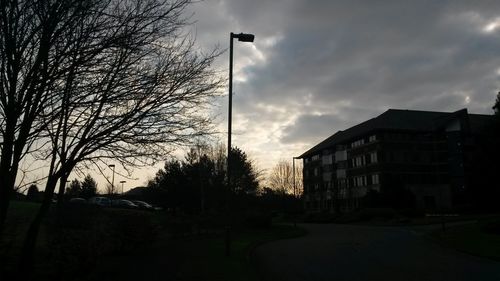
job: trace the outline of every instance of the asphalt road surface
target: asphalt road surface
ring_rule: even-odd
[[[393,280],[409,281],[413,280],[426,281],[442,280],[447,281],[463,280],[486,281],[500,281],[500,262],[472,256],[439,246],[423,236],[421,230],[398,227],[381,227],[325,224],[321,225],[311,224],[305,224],[301,226],[309,231],[308,235],[300,238],[278,241],[266,244],[256,249],[253,256],[263,279],[271,281],[293,281],[297,280],[312,281],[322,280],[341,281],[360,280],[364,281]]]

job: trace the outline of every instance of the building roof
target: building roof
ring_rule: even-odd
[[[461,116],[468,120],[466,126],[470,126],[471,131],[476,132],[481,130],[492,116],[488,115],[468,114],[466,109],[462,109],[455,112],[443,112],[423,111],[411,110],[389,109],[380,115],[347,129],[343,131],[339,131],[321,142],[302,154],[299,158],[303,158],[317,153],[325,149],[341,144],[352,141],[361,136],[377,130],[387,130],[410,131],[428,132],[438,130],[442,128],[451,121],[456,119]]]

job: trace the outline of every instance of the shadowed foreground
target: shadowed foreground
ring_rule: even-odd
[[[300,238],[273,242],[260,247],[254,252],[254,257],[264,280],[281,280],[285,281],[304,280],[334,280],[338,281],[349,280],[481,280],[500,280],[500,262],[493,261],[464,254],[437,245],[425,238],[420,232],[400,227],[379,227],[344,225],[322,225],[306,224],[301,226],[309,230],[309,235]]]

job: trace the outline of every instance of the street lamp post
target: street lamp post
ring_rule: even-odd
[[[124,187],[124,183],[126,183],[125,179],[124,181],[123,179],[121,182],[120,180],[121,186],[121,194],[123,194]]]
[[[243,33],[235,34],[231,32],[230,35],[230,46],[229,69],[229,94],[228,117],[228,143],[227,154],[228,152],[227,159],[228,163],[227,164],[227,170],[228,184],[230,188],[230,177],[231,173],[230,164],[231,140],[232,128],[232,97],[233,63],[233,39],[236,38],[240,41],[245,42],[254,42],[254,34],[247,34]]]
[[[229,192],[232,192],[231,181],[231,167],[230,163],[231,147],[232,147],[231,142],[232,118],[232,87],[233,65],[233,39],[235,38],[242,42],[253,42],[255,35],[251,34],[242,33],[236,34],[232,32],[230,33],[229,68],[229,94],[228,117],[228,133],[227,156],[227,180]],[[226,256],[230,256],[230,228],[226,226]]]
[[[107,166],[111,168],[112,168],[113,172],[112,179],[112,189],[111,189],[114,193],[114,184],[115,170],[115,166],[114,164],[110,164],[110,165]]]
[[[298,200],[297,199],[296,193],[297,195],[296,188],[296,183],[295,166],[295,160],[300,158],[296,157],[293,157],[292,160],[292,170],[293,184],[293,188],[294,200]],[[297,209],[295,206],[294,223],[294,227],[296,227],[296,221]],[[294,206],[297,204],[293,204]]]

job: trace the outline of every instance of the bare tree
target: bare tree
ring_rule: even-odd
[[[212,98],[219,93],[222,81],[211,68],[212,61],[220,54],[216,50],[205,55],[195,51],[194,42],[182,29],[189,23],[183,15],[191,0],[133,0],[84,1],[86,6],[80,9],[80,1],[49,0],[71,6],[68,10],[79,15],[71,19],[71,29],[62,29],[61,34],[65,39],[61,44],[69,47],[64,62],[66,72],[58,77],[44,93],[53,98],[47,109],[51,114],[42,118],[43,129],[38,139],[48,144],[35,155],[39,159],[50,162],[44,197],[40,210],[29,228],[24,247],[21,265],[30,267],[32,263],[33,251],[41,220],[47,212],[58,181],[60,181],[59,193],[63,194],[68,176],[73,170],[93,166],[100,170],[107,165],[106,161],[112,159],[123,167],[146,165],[158,160],[162,160],[170,153],[172,146],[189,143],[194,137],[211,133],[211,120],[207,112]]]
[[[109,195],[113,195],[117,194],[117,190],[116,186],[113,185],[108,183],[107,185],[106,183],[105,190],[105,194]]]
[[[283,194],[294,194],[294,183],[295,183],[296,195],[300,195],[302,188],[302,171],[300,167],[296,166],[295,169],[295,182],[293,176],[294,176],[293,167],[292,163],[286,160],[281,159],[272,169],[268,180],[271,188]]]
[[[66,65],[70,47],[64,43],[63,32],[72,28],[80,22],[74,18],[79,18],[79,11],[85,10],[87,1],[54,1],[42,0],[2,1],[0,3],[0,150],[0,232],[2,232],[9,204],[10,197],[13,192],[20,162],[31,150],[46,122],[50,122],[54,116],[50,114],[49,106],[60,98],[48,89],[54,86],[56,80],[67,73]]]

